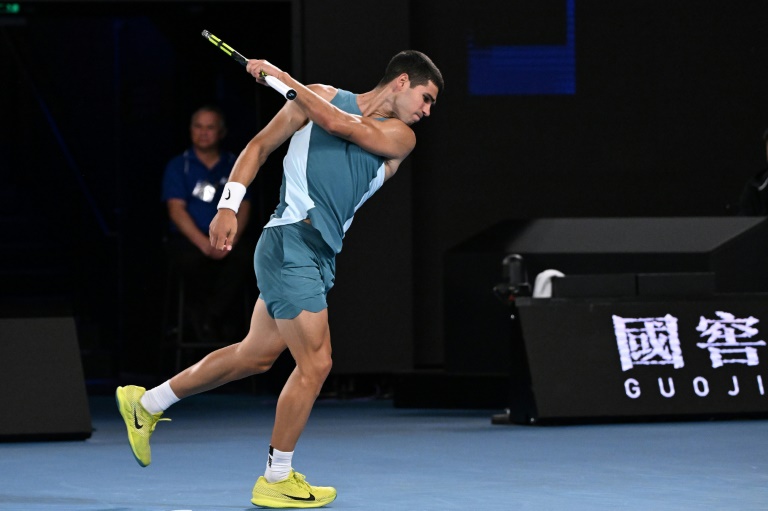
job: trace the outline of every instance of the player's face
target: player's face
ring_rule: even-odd
[[[431,113],[431,109],[437,100],[438,88],[433,82],[429,81],[426,85],[418,85],[414,87],[409,87],[404,90],[403,100],[400,105],[400,118],[409,125],[416,123],[424,117],[428,117]]]
[[[203,150],[208,150],[216,148],[223,137],[224,133],[220,116],[216,112],[202,111],[196,114],[193,119],[190,128],[191,137],[193,145],[198,149]]]

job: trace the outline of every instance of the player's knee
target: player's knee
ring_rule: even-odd
[[[245,350],[239,350],[236,354],[238,372],[246,376],[263,373],[269,370],[275,362],[276,357],[271,355],[259,354],[258,355],[250,354]]]
[[[318,391],[325,381],[331,370],[332,366],[332,360],[330,356],[326,356],[318,356],[309,363],[305,364],[301,368],[301,372],[306,385],[316,387]]]
[[[252,374],[258,374],[263,373],[269,370],[272,366],[275,360],[271,358],[265,358],[261,357],[263,358],[258,358],[248,361],[248,368]]]
[[[333,364],[331,356],[327,356],[322,358],[319,362],[318,372],[322,379],[324,381],[330,373]]]

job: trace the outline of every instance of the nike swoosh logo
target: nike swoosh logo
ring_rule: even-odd
[[[225,200],[229,200],[231,196],[231,190],[228,189],[227,191],[228,193],[227,197],[225,197]]]
[[[137,419],[136,410],[134,406],[133,412],[134,420],[134,424],[136,429],[142,429],[143,427],[143,425],[139,424],[138,420]]]
[[[305,498],[288,495],[283,494],[284,496],[289,498],[290,499],[300,501],[315,501],[315,499],[314,495],[310,493],[309,495],[310,496]]]

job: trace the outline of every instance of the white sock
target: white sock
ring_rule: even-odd
[[[274,483],[286,479],[290,473],[291,469],[292,457],[294,452],[284,452],[274,449],[270,444],[269,451],[269,455],[266,470],[264,476],[269,483]]]
[[[140,400],[143,407],[153,415],[164,411],[172,405],[180,400],[173,391],[170,386],[170,379],[162,384],[146,392]]]

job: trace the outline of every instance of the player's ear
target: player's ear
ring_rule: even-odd
[[[410,81],[409,77],[407,73],[401,73],[395,80],[395,85],[397,90],[400,91],[406,89]]]

